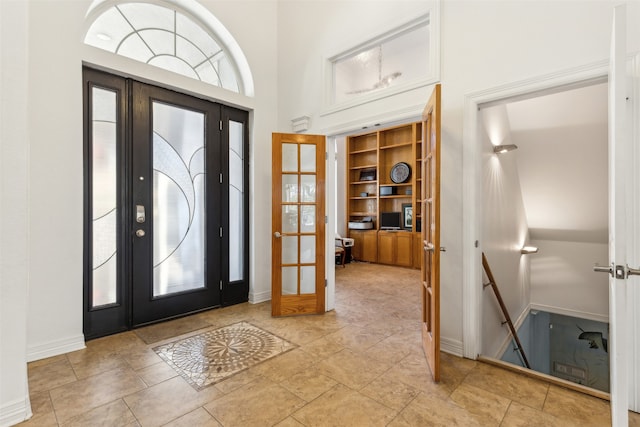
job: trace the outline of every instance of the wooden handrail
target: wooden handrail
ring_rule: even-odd
[[[508,312],[500,293],[492,273],[485,255],[483,251],[482,256],[482,261],[483,267],[490,283],[483,284],[483,287],[491,286],[497,299],[503,314],[509,327],[511,333],[515,341],[516,341],[517,349],[520,353],[525,364],[527,368],[531,369],[531,368],[525,354],[522,346]]]

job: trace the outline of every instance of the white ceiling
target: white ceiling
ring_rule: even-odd
[[[504,155],[515,155],[531,239],[608,243],[608,232],[607,83],[589,86],[505,104],[510,128],[511,142],[517,145],[519,149]]]

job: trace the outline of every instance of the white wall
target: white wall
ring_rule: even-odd
[[[268,251],[270,241],[271,135],[277,121],[276,46],[277,17],[275,3],[246,1],[206,3],[236,39],[248,60],[253,73],[256,97],[252,99],[203,84],[172,73],[119,57],[82,44],[89,1],[30,1],[29,27],[38,30],[29,32],[29,68],[28,125],[30,130],[29,209],[30,279],[28,337],[29,359],[32,360],[83,347],[82,324],[83,185],[82,104],[81,66],[83,61],[106,68],[114,69],[144,80],[156,81],[203,97],[228,103],[253,110],[251,136],[251,260],[250,300],[257,301],[270,299],[270,259]]]
[[[521,248],[528,242],[528,225],[520,185],[515,152],[510,152],[498,155],[493,153],[493,145],[512,144],[507,113],[504,104],[482,110],[483,128],[483,190],[482,194],[483,208],[483,249],[498,288],[513,324],[528,310],[530,294],[529,269],[529,257],[520,253]],[[504,341],[509,334],[508,326],[501,323],[506,320],[501,310],[492,287],[485,287],[482,296],[482,354],[498,358]],[[488,284],[488,278],[484,275],[483,281]]]
[[[15,424],[31,416],[27,382],[26,354],[27,344],[26,334],[28,309],[27,301],[29,265],[27,233],[28,223],[28,143],[27,108],[28,80],[27,76],[28,52],[27,46],[28,6],[26,2],[9,2],[1,1],[0,7],[0,104],[0,297],[0,426]]]
[[[608,244],[541,240],[536,240],[531,243],[539,248],[539,253],[530,256],[531,260],[531,307],[550,312],[609,323],[609,313],[608,275],[601,273],[593,273],[593,265],[597,263],[603,265],[608,264]]]
[[[461,262],[463,245],[472,245],[477,238],[483,246],[483,236],[477,236],[470,241],[462,242],[462,140],[464,95],[482,90],[608,59],[613,1],[538,1],[534,2],[460,1],[441,2],[441,71],[443,112],[442,119],[442,245],[448,248],[441,259],[442,316],[441,320],[443,340],[455,346],[462,344],[462,279]],[[321,116],[322,86],[322,59],[349,48],[397,22],[402,22],[427,11],[428,1],[330,2],[318,1],[288,1],[279,3],[279,21],[288,23],[279,28],[279,96],[280,128],[288,127],[290,119],[304,115],[312,117],[312,132],[328,131],[350,123],[354,126],[374,123],[406,106],[408,110],[426,100],[428,90],[413,91],[335,115]],[[632,52],[640,49],[640,27],[629,25],[629,47]],[[640,2],[629,2],[629,22],[638,22],[640,18]]]

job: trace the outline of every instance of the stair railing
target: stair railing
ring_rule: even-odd
[[[482,254],[482,262],[484,270],[490,282],[483,284],[483,289],[490,285],[493,290],[506,321],[502,323],[507,323],[508,326],[517,346],[516,350],[520,352],[522,358],[527,368],[531,369],[523,348],[516,331],[500,293],[490,268],[484,252]]]

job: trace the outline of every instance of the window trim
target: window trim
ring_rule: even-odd
[[[348,49],[324,58],[322,74],[324,83],[323,106],[320,116],[326,116],[372,102],[433,84],[440,81],[440,0],[436,0],[430,7],[428,12],[399,26],[397,26],[363,42],[359,43]],[[426,23],[430,26],[429,69],[424,78],[411,81],[375,91],[355,96],[347,101],[337,103],[333,101],[334,81],[333,66],[335,62],[394,38]]]

